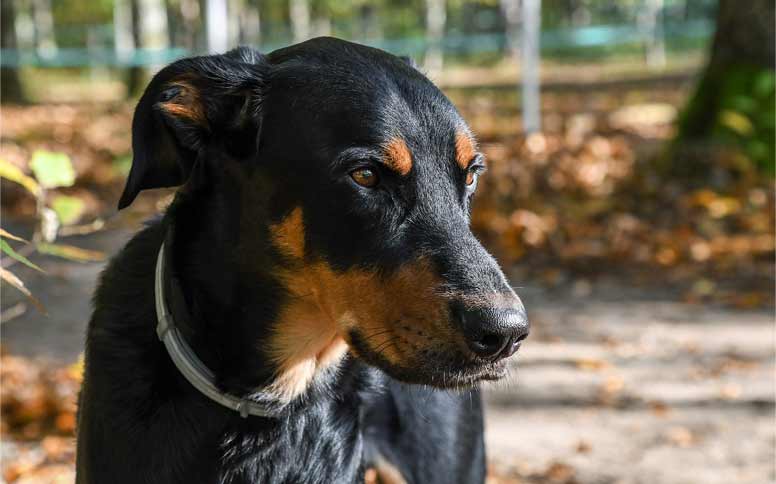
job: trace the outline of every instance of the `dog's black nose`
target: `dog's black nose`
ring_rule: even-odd
[[[462,321],[467,344],[471,351],[480,357],[494,361],[508,357],[514,354],[528,335],[529,331],[529,324],[523,308],[476,308],[460,308],[458,312]]]

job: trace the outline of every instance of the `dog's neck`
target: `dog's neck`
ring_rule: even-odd
[[[237,183],[227,177],[217,181],[227,186],[180,196],[172,206],[167,217],[174,230],[171,269],[180,282],[180,294],[172,306],[173,312],[187,315],[181,326],[182,333],[199,358],[215,373],[218,384],[231,394],[271,396],[282,405],[298,400],[314,385],[324,386],[333,382],[332,371],[346,355],[347,347],[330,316],[323,311],[315,290],[305,284],[304,276],[289,269],[289,262],[272,243],[269,220],[261,208],[266,205],[266,200],[255,200],[256,193],[242,193]],[[293,281],[289,281],[289,274],[294,274]]]

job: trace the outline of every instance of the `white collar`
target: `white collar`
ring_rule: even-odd
[[[165,243],[162,244],[158,254],[155,272],[155,304],[158,323],[156,329],[157,335],[164,345],[174,364],[187,381],[200,392],[212,400],[239,413],[241,417],[246,418],[250,415],[262,417],[277,417],[277,411],[272,409],[272,405],[265,405],[260,403],[223,392],[214,384],[215,378],[213,373],[196,355],[176,326],[167,306],[165,295],[164,273],[165,265]]]

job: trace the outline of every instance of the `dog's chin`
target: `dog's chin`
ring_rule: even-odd
[[[507,375],[507,359],[494,362],[478,359],[453,350],[446,352],[434,351],[429,354],[424,352],[410,357],[406,364],[401,361],[396,362],[388,359],[381,352],[373,350],[357,333],[351,333],[350,338],[350,344],[356,355],[363,361],[371,366],[376,367],[395,379],[407,383],[431,386],[446,389],[467,389],[485,381],[498,381]]]
[[[384,364],[376,365],[390,376],[405,383],[426,385],[444,389],[459,389],[463,390],[471,388],[482,382],[491,381],[497,381],[505,377],[507,373],[507,365],[505,361],[500,362],[459,366],[442,367],[438,363],[425,365],[421,364],[408,369],[398,365]]]
[[[439,362],[429,362],[419,361],[416,365],[406,366],[391,363],[383,359],[374,359],[362,355],[362,359],[372,366],[376,367],[395,379],[406,383],[430,386],[442,389],[459,389],[463,390],[471,388],[482,382],[497,381],[507,376],[507,361],[483,363],[471,363],[462,365],[450,364],[444,365]]]

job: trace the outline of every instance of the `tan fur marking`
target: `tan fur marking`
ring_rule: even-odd
[[[283,308],[277,322],[269,347],[270,355],[278,366],[277,377],[268,389],[286,402],[302,394],[320,372],[336,364],[347,353],[347,345],[340,335],[334,321],[322,314],[313,288],[299,281],[295,281],[287,287],[293,295],[293,303]],[[272,227],[273,242],[279,249],[295,260],[294,264],[300,264],[304,254],[304,234],[303,215],[301,209],[297,208],[281,223]]]
[[[273,237],[275,245],[283,251],[288,256],[298,259],[302,259],[304,255],[304,241],[305,235],[303,223],[303,216],[301,208],[296,208],[286,217],[282,223],[273,227]]]
[[[388,167],[403,176],[408,174],[412,167],[412,158],[411,153],[404,140],[400,138],[392,138],[384,147],[384,151],[386,156],[385,163]]]
[[[468,168],[469,164],[476,154],[476,148],[475,143],[471,136],[464,131],[458,131],[456,135],[455,145],[456,153],[456,160],[458,165],[465,170]]]
[[[379,484],[378,479],[378,475],[376,469],[371,467],[366,469],[364,477],[364,484]]]
[[[390,276],[380,277],[377,273],[365,270],[351,270],[343,273],[334,271],[326,264],[320,263],[307,267],[306,271],[313,286],[321,307],[338,325],[342,334],[349,335],[351,330],[357,330],[371,350],[380,354],[391,363],[403,367],[413,364],[421,349],[444,343],[455,338],[447,323],[447,304],[436,290],[440,282],[427,261],[421,260],[407,265]]]
[[[169,86],[175,86],[181,89],[180,93],[172,99],[161,104],[161,108],[172,116],[185,118],[194,123],[201,126],[206,127],[208,123],[202,105],[197,88],[185,81],[176,81],[169,84]]]
[[[407,484],[407,482],[397,467],[379,456],[375,465],[377,480],[380,484]]]
[[[390,363],[404,368],[411,367],[419,361],[423,349],[438,350],[446,346],[466,347],[461,337],[448,323],[447,299],[440,289],[441,281],[427,260],[421,259],[410,263],[387,276],[363,269],[337,271],[324,261],[305,261],[303,214],[298,207],[280,223],[270,228],[274,245],[292,259],[288,268],[281,273],[282,281],[291,295],[291,303],[282,310],[269,344],[269,351],[279,370],[272,388],[277,395],[289,400],[301,394],[321,371],[336,365],[347,352],[350,332],[356,330],[371,351],[379,354]]]

